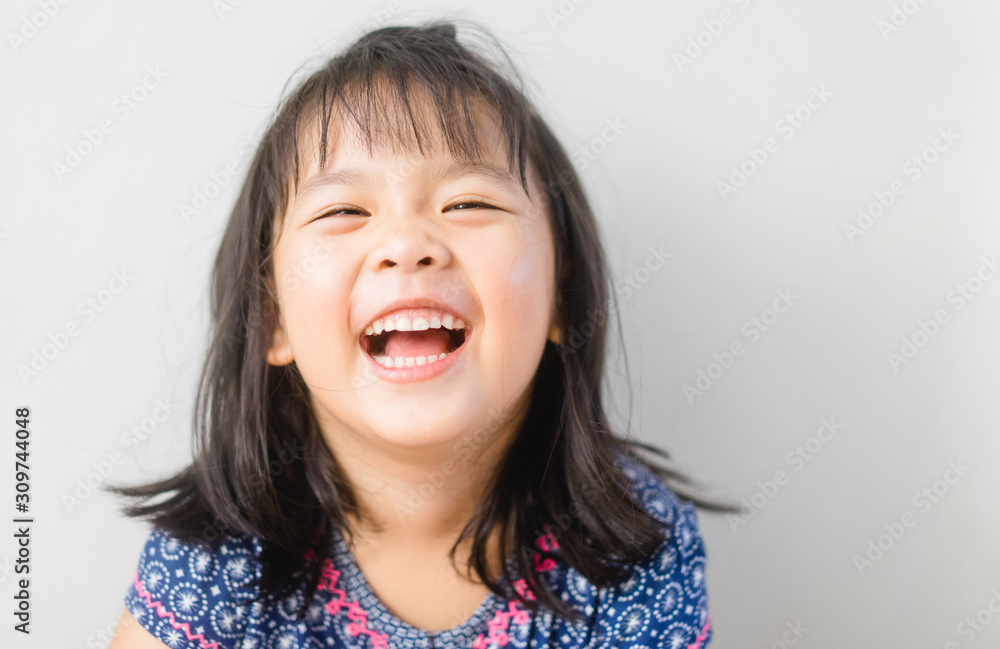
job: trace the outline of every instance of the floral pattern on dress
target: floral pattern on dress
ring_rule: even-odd
[[[172,649],[434,649],[461,647],[472,649],[582,648],[591,649],[704,649],[713,637],[704,573],[705,552],[693,504],[681,500],[644,465],[622,454],[619,461],[630,481],[632,494],[664,527],[665,541],[646,559],[629,567],[629,575],[616,585],[597,588],[572,567],[551,557],[535,560],[535,570],[557,596],[584,615],[585,622],[570,623],[543,609],[534,615],[514,598],[508,601],[490,592],[470,618],[450,629],[433,633],[412,626],[393,614],[375,595],[353,558],[342,535],[335,533],[332,557],[323,562],[317,595],[301,621],[295,615],[305,593],[296,591],[272,607],[250,602],[256,594],[253,581],[260,575],[261,541],[256,536],[235,534],[224,537],[214,550],[204,543],[178,539],[155,527],[149,534],[124,603],[144,629]],[[547,527],[535,542],[539,548],[560,555],[555,537]],[[511,585],[532,600],[524,579],[517,579]],[[512,556],[506,562],[516,576]]]

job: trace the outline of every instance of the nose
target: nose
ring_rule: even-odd
[[[440,238],[430,231],[431,226],[422,222],[421,218],[409,218],[392,225],[383,236],[382,240],[371,253],[371,262],[373,270],[380,270],[384,268],[399,267],[405,271],[415,270],[418,266],[447,266],[451,260],[449,249]]]

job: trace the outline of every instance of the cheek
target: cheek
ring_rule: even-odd
[[[551,253],[546,246],[550,245],[546,240],[522,248],[507,264],[503,277],[503,284],[498,290],[503,294],[497,306],[502,310],[502,336],[501,341],[505,372],[528,376],[533,375],[543,350],[548,331],[553,289],[553,263]]]
[[[550,278],[553,272],[544,244],[538,243],[524,249],[510,262],[504,288],[509,304],[512,308],[510,315],[528,322],[543,321],[548,313],[539,313],[537,308],[548,301],[551,293]]]
[[[330,360],[345,348],[343,344],[350,336],[348,322],[348,303],[350,291],[344,259],[333,248],[313,243],[287,247],[289,248],[275,255],[279,300],[286,330],[297,362],[302,371],[320,359]]]

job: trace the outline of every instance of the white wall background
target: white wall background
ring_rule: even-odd
[[[238,182],[232,180],[195,217],[184,219],[180,208],[230,164],[245,172],[244,142],[264,124],[291,73],[341,48],[378,11],[404,23],[449,14],[479,20],[495,32],[543,94],[539,104],[570,151],[591,145],[609,118],[627,125],[581,172],[606,236],[616,280],[636,282],[631,297],[619,292],[629,367],[612,358],[608,380],[621,426],[672,451],[682,468],[734,499],[747,498],[757,513],[741,522],[700,513],[708,553],[707,576],[717,649],[780,646],[787,623],[807,628],[797,647],[997,647],[1000,619],[987,608],[1000,585],[999,282],[982,260],[1000,260],[997,192],[1000,100],[1000,6],[994,2],[737,0],[654,2],[513,2],[505,3],[244,1],[223,14],[210,0],[148,3],[109,0],[67,3],[33,33],[42,2],[18,0],[3,3],[0,52],[0,331],[3,361],[0,376],[0,510],[13,517],[13,408],[31,406],[33,634],[13,633],[13,617],[3,613],[4,647],[102,647],[117,618],[147,530],[121,517],[112,498],[78,492],[83,480],[115,456],[114,480],[139,480],[181,466],[187,456],[191,401],[206,339],[208,271]],[[14,585],[12,522],[0,523],[0,610],[11,610]],[[71,322],[80,330],[34,377],[22,378],[18,370]],[[914,524],[863,572],[855,560],[909,512]],[[103,120],[113,128],[68,174],[52,169]],[[904,192],[852,238],[844,230],[896,180]],[[127,115],[115,101],[158,68],[165,77]],[[780,289],[799,296],[759,337],[751,333],[752,317],[766,317]],[[79,309],[124,270],[132,279],[98,314]],[[128,436],[163,400],[176,410],[140,444]],[[778,123],[809,99],[814,87],[829,95],[794,129]],[[745,161],[751,177],[723,200],[717,185]],[[736,341],[745,351],[726,368],[710,365]],[[809,442],[825,418],[843,426],[835,436]],[[647,271],[651,246],[673,255],[659,270]],[[698,395],[685,396],[701,370],[717,377]],[[888,354],[903,354],[904,338],[918,345],[916,355],[895,367]],[[951,461],[969,466],[955,485],[941,481]],[[773,137],[767,160],[754,170],[747,150],[763,147]],[[919,326],[938,311],[947,321],[925,338]],[[760,490],[781,469],[788,478],[767,495]],[[806,463],[788,456],[807,444],[813,453]],[[691,40],[704,46],[678,65]],[[917,179],[912,156],[929,160]],[[934,503],[913,495],[937,487]],[[938,129],[957,134],[946,148]],[[959,303],[958,285],[973,297]]]

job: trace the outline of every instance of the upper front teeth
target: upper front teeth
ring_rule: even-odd
[[[447,313],[440,315],[433,315],[428,321],[425,317],[417,316],[411,321],[409,317],[403,315],[378,319],[371,325],[366,328],[365,335],[377,335],[385,331],[420,331],[430,329],[437,329],[442,327],[452,330],[464,329],[465,325],[464,321]]]

